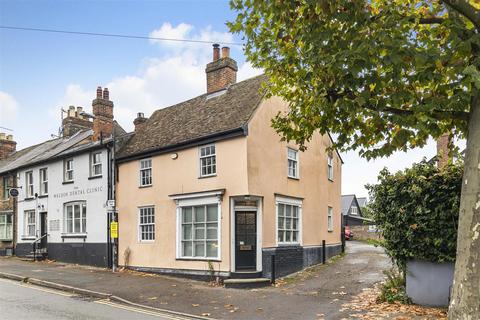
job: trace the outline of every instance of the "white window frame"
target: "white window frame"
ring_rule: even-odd
[[[299,179],[300,177],[300,168],[299,155],[299,151],[290,147],[287,147],[287,174],[288,178]],[[290,167],[291,169],[290,163],[294,163],[293,169],[295,174],[293,176],[290,172]],[[290,151],[294,151],[295,157],[291,157],[290,155]]]
[[[5,212],[0,212],[0,228],[1,230],[2,228],[5,235],[4,237],[0,237],[0,241],[12,241],[13,239],[13,212],[9,211]],[[10,225],[10,231],[7,235],[8,225]],[[8,223],[8,217],[10,217],[10,223]]]
[[[26,173],[25,171],[25,176],[26,194],[26,198],[33,198],[34,196],[34,188],[33,175],[33,171],[27,171]]]
[[[36,237],[36,211],[34,210],[25,210],[24,213],[24,236],[33,238]],[[33,227],[33,234],[29,233],[30,227]],[[29,217],[33,217],[33,222],[30,221]]]
[[[353,215],[358,215],[358,207],[356,206],[351,206],[350,210],[350,214]]]
[[[171,196],[171,198],[175,200],[177,205],[176,209],[177,213],[176,248],[176,259],[181,260],[219,261],[221,261],[222,253],[221,254],[222,242],[222,201],[223,191],[210,191],[208,192],[203,192],[185,195]],[[182,256],[182,208],[186,207],[211,205],[215,203],[218,207],[217,214],[217,257],[198,257]],[[192,234],[192,240],[193,238],[193,232]],[[206,247],[205,252],[206,254]]]
[[[142,187],[151,186],[153,183],[153,163],[151,158],[146,158],[148,159],[143,159],[139,160],[139,186]],[[144,183],[143,184],[144,180],[142,176],[143,172],[146,172],[150,171],[149,176],[150,183]],[[149,162],[150,163],[148,167],[146,166],[142,168],[142,164]]]
[[[328,155],[327,158],[327,175],[329,180],[332,181],[333,181],[334,177],[334,166],[333,157],[332,155]]]
[[[76,234],[74,235],[83,234],[87,234],[87,212],[86,201],[73,201],[71,202],[64,203],[63,210],[64,210],[63,215],[63,222],[64,234]],[[75,228],[75,221],[77,218],[75,218],[75,206],[80,206],[80,216],[78,219],[80,220],[80,230],[76,231]],[[67,208],[72,206],[72,218],[68,220],[67,212],[68,212]],[[71,231],[68,230],[69,223],[71,223]]]
[[[152,205],[147,205],[149,206],[144,206],[138,207],[138,241],[143,243],[154,242],[155,242],[156,231],[155,228],[155,207]],[[151,215],[152,218],[153,216],[153,221],[147,222],[142,222],[142,211],[145,210],[152,210]],[[145,234],[149,234],[148,233],[152,234],[152,239],[143,239],[144,232],[143,232],[142,228],[146,226],[153,226],[153,230],[152,232],[146,231]]]
[[[102,160],[102,152],[100,151],[95,151],[90,154],[90,176],[93,177],[98,177],[102,176],[103,171]],[[95,173],[96,166],[100,168],[100,173]],[[99,159],[99,162],[95,162],[96,159],[94,158],[98,155],[99,156],[98,161]]]
[[[275,237],[276,245],[279,246],[298,245],[302,245],[303,227],[302,219],[303,214],[302,209],[302,205],[303,201],[301,199],[282,196],[276,196],[275,201]],[[283,205],[294,206],[298,207],[298,215],[297,228],[298,230],[297,241],[279,241],[278,237],[279,233],[279,226],[278,222],[279,218],[279,205]],[[294,230],[290,230],[291,232]]]
[[[204,145],[199,147],[198,149],[199,163],[199,177],[207,177],[216,176],[217,172],[216,149],[217,151],[216,145],[214,144],[207,144],[209,145]],[[211,167],[212,172],[207,174],[203,174],[203,167],[208,168],[206,167]],[[202,151],[207,149],[211,150],[212,146],[214,152],[209,154],[202,155]],[[210,159],[210,164],[203,165],[203,160],[207,161],[207,159]]]
[[[69,182],[74,181],[74,160],[73,158],[69,158],[64,160],[64,182]],[[71,163],[71,167],[69,167],[69,163]],[[71,177],[69,177],[69,176],[71,172]]]
[[[39,187],[40,191],[40,195],[48,195],[48,168],[44,167],[46,168],[43,168],[39,169],[39,177],[40,183]]]
[[[327,212],[327,227],[329,232],[332,232],[334,229],[333,212],[333,207],[329,206],[328,205]]]

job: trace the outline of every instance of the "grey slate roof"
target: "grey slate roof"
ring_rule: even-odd
[[[365,197],[360,197],[362,198],[357,198],[357,202],[358,202],[360,208],[364,208],[367,204],[367,198]]]
[[[117,155],[117,159],[126,158],[145,153],[154,152],[174,146],[182,145],[191,141],[197,141],[218,134],[230,132],[236,129],[244,128],[262,99],[264,95],[260,92],[261,84],[266,78],[262,75],[232,85],[223,93],[205,94],[169,107],[155,111],[145,123],[142,130],[136,133]]]
[[[342,214],[346,215],[348,213],[348,209],[349,210],[353,200],[354,200],[355,196],[356,195],[342,195],[341,198],[342,210]]]

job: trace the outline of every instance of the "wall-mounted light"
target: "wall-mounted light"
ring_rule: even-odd
[[[174,153],[170,155],[172,160],[176,160],[178,157],[178,153]]]

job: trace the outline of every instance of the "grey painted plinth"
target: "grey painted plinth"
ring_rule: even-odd
[[[429,306],[443,307],[448,306],[451,287],[453,282],[454,268],[454,263],[435,263],[417,260],[412,260],[407,263],[406,289],[407,294],[415,304]]]

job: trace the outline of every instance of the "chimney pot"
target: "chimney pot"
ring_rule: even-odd
[[[133,122],[135,127],[135,132],[139,132],[143,127],[145,123],[147,120],[148,119],[144,117],[144,113],[142,112],[138,112],[136,117]]]
[[[228,47],[222,47],[222,58],[228,58],[230,55],[230,48]]]
[[[220,51],[219,44],[213,44],[213,61],[216,61],[220,59]]]
[[[13,135],[7,135],[6,139],[10,141],[13,141]]]
[[[97,88],[96,95],[97,99],[101,99],[102,97],[102,87],[98,86]]]
[[[108,100],[109,100],[109,93],[108,88],[105,88],[103,92],[103,99]]]
[[[0,133],[0,140],[5,140],[6,138],[6,134],[4,133]]]

